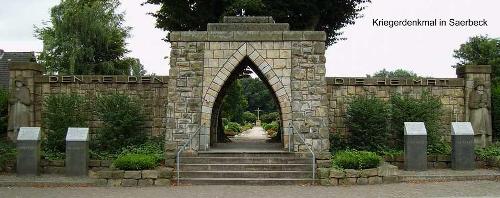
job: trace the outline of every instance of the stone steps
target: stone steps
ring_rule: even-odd
[[[313,183],[312,176],[312,159],[303,153],[291,153],[280,151],[275,151],[271,152],[199,152],[197,156],[187,155],[180,158],[180,175],[179,184],[208,185],[301,185]]]
[[[203,185],[307,185],[312,184],[313,180],[309,178],[298,178],[300,179],[292,178],[181,178],[180,184]]]
[[[312,171],[180,171],[180,177],[185,178],[312,178]]]

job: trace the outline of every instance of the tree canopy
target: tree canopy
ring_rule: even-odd
[[[384,69],[381,70],[374,73],[373,76],[374,77],[387,78],[415,78],[419,77],[417,74],[411,71],[406,70],[402,69],[397,69],[393,71],[389,71],[384,68]],[[367,76],[369,76],[368,74]]]
[[[454,51],[454,55],[452,55],[460,61],[456,64],[459,66],[464,65],[491,65],[493,78],[500,77],[500,39],[494,39],[487,36],[475,36],[470,38],[466,43],[460,45],[460,48]]]
[[[360,12],[370,0],[147,0],[145,3],[159,5],[162,7],[152,15],[157,18],[156,26],[166,31],[201,31],[206,30],[207,23],[215,23],[220,21],[223,16],[256,16],[271,15],[277,22],[284,23],[289,23],[291,30],[308,30],[325,31],[327,35],[326,45],[329,46],[341,39],[341,34],[340,29],[355,22],[355,19],[361,17]]]
[[[49,73],[72,74],[106,74],[110,75],[127,74],[133,74],[137,75],[145,73],[138,59],[124,57],[127,52],[125,39],[129,36],[129,32],[131,28],[123,25],[123,13],[117,13],[116,10],[119,5],[119,0],[64,0],[50,10],[51,15],[50,20],[44,23],[44,27],[35,27],[36,36],[43,41],[44,47],[39,59]]]

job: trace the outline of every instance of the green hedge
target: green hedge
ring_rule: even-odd
[[[366,169],[378,167],[378,166],[382,160],[382,158],[375,153],[374,152],[364,151],[346,150],[348,151],[340,151],[335,154],[332,161],[333,161],[333,165],[344,169]]]
[[[7,113],[8,115],[8,90],[6,89],[0,88],[0,138],[4,136],[7,132],[8,117]]]
[[[500,157],[500,142],[497,142],[485,148],[479,148],[475,150],[476,155],[483,160],[487,160],[492,157]]]
[[[120,155],[113,163],[115,167],[121,170],[144,170],[151,169],[155,168],[158,164],[157,159],[154,155],[150,154],[126,154],[124,155]]]
[[[5,167],[6,162],[15,160],[16,158],[16,150],[15,145],[11,142],[2,138],[0,138],[0,169],[4,167]]]

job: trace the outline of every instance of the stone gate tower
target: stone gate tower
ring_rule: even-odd
[[[267,85],[273,94],[280,109],[283,149],[289,149],[288,138],[293,126],[293,130],[303,135],[307,144],[312,145],[313,150],[318,153],[328,150],[329,144],[327,83],[325,77],[325,59],[324,55],[326,34],[320,31],[290,31],[288,23],[275,23],[271,17],[224,17],[223,22],[219,23],[208,24],[207,31],[171,32],[170,37],[171,46],[168,100],[166,124],[166,151],[173,151],[195,133],[193,147],[198,150],[209,150],[214,139],[213,134],[214,118],[219,112],[226,85],[230,83],[234,74],[241,70],[242,66],[249,65]],[[291,145],[294,151],[304,151],[308,149],[299,140],[298,136],[294,136]]]

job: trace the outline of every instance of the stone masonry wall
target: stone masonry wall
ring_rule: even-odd
[[[389,79],[379,78],[357,78],[327,77],[328,85],[329,110],[330,128],[330,132],[345,135],[349,133],[348,129],[345,122],[345,117],[350,101],[357,96],[364,95],[371,95],[386,101],[395,93],[416,97],[420,96],[423,92],[427,92],[434,96],[439,98],[442,104],[442,115],[440,119],[441,125],[441,129],[445,134],[449,134],[450,126],[451,122],[460,121],[464,121],[465,117],[464,83],[464,79],[460,78],[450,79]]]
[[[42,126],[42,121],[43,103],[44,99],[50,95],[61,93],[74,93],[88,97],[91,102],[94,101],[96,96],[112,93],[120,93],[125,94],[137,99],[143,103],[143,112],[146,117],[146,123],[144,127],[146,134],[153,136],[157,136],[162,135],[165,131],[165,109],[167,101],[167,91],[168,76],[159,76],[155,77],[147,76],[138,77],[132,76],[97,76],[87,75],[83,76],[77,75],[75,76],[39,76],[35,78],[34,94],[35,126]],[[94,116],[88,125],[92,134],[103,124]]]

